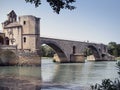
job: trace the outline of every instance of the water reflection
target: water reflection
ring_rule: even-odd
[[[102,79],[108,78],[113,79],[117,77],[118,77],[116,66],[116,62],[88,62],[84,63],[60,64],[56,64],[52,62],[52,59],[48,58],[50,59],[43,59],[42,62],[42,66],[40,67],[28,66],[30,67],[21,66],[23,67],[18,66],[0,67],[0,90],[62,90],[70,90],[72,87],[72,90],[89,90],[87,89],[78,89],[82,86],[89,86],[92,84],[98,83],[101,82]]]
[[[9,67],[0,67],[0,90],[40,90],[41,88],[41,70],[40,72],[41,68],[39,67],[22,67],[16,66],[12,67],[13,66]]]
[[[54,77],[52,80],[52,82],[58,82],[56,83],[61,82],[70,83],[74,81],[76,81],[76,80],[79,75],[79,78],[83,75],[79,72],[82,72],[83,68],[82,66],[84,65],[76,65],[78,64],[74,65],[69,65],[71,64],[66,65],[62,64],[63,65],[56,65],[55,70],[57,71],[55,72],[53,77]]]
[[[29,66],[7,66],[5,67],[0,67],[0,75],[9,75],[22,76],[31,77],[35,77],[39,79],[41,78],[41,67]]]
[[[86,86],[97,83],[100,83],[102,79],[108,78],[112,79],[116,79],[114,78],[118,77],[116,66],[116,62],[92,62],[80,63],[64,64],[53,64],[48,61],[48,62],[45,66],[44,64],[44,60],[43,63],[42,70],[42,74],[43,82],[59,83],[65,85],[63,84],[76,85],[81,85]],[[47,61],[46,59],[45,63]]]

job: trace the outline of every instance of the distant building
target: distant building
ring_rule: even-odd
[[[39,48],[38,46],[40,45],[37,45],[37,41],[39,40],[40,34],[40,26],[39,28],[40,22],[40,18],[38,18],[34,16],[30,15],[21,16],[18,18],[18,22],[17,20],[17,16],[16,14],[13,10],[8,14],[7,15],[7,20],[2,23],[3,31],[4,32],[0,33],[0,44],[3,45],[17,45],[17,49],[26,51],[30,51],[34,52]]]

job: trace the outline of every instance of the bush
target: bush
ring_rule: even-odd
[[[91,85],[92,90],[120,90],[120,80],[118,79],[116,79],[113,81],[109,79],[105,79],[101,81],[103,82],[101,84],[97,84],[97,82],[95,85]]]
[[[120,76],[120,61],[117,62],[118,73]]]
[[[120,79],[118,78],[117,78],[113,81],[109,79],[105,79],[101,81],[103,82],[100,84],[96,83],[95,85],[91,85],[91,89],[94,90],[120,90]],[[117,62],[118,73],[120,76],[120,61]]]

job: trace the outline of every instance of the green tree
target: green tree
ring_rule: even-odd
[[[120,56],[120,44],[118,44],[115,42],[110,42],[108,45],[108,51],[110,54],[115,56],[118,57]]]
[[[117,58],[118,54],[118,48],[116,42],[110,42],[108,45],[108,52],[112,55],[116,56]]]
[[[41,45],[41,56],[44,57],[54,57],[52,56],[56,53],[55,52],[52,48],[47,45],[43,45],[42,47]]]
[[[41,53],[40,53],[42,57],[45,57],[45,53],[46,53],[44,46],[39,47],[41,48]]]
[[[113,51],[113,55],[117,57],[118,57],[118,51],[116,47]]]
[[[118,56],[120,56],[120,44],[117,44]]]
[[[116,42],[110,42],[108,45],[109,48],[111,49],[115,49],[117,46]]]
[[[75,0],[46,0],[54,11],[58,14],[59,14],[60,10],[63,9],[67,9],[71,10],[75,9],[75,6],[70,5],[75,2],[77,1]],[[35,7],[39,7],[37,6],[41,5],[42,1],[41,3],[41,0],[25,0],[25,1],[35,5]]]
[[[88,56],[93,54],[93,51],[89,48],[85,48],[84,52],[85,56]]]

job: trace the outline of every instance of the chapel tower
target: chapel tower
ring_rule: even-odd
[[[8,44],[6,45],[16,45],[18,50],[22,50],[30,52],[37,52],[35,51],[39,50],[39,46],[40,30],[40,18],[34,17],[36,16],[29,15],[19,16],[18,20],[17,22],[17,17],[16,13],[12,10],[8,15],[7,13],[7,17],[8,17],[6,21],[2,23],[3,29],[4,34],[5,32],[5,36],[8,40]]]
[[[19,18],[19,22],[22,26],[22,46],[24,50],[26,50],[33,51],[33,52],[39,49],[38,45],[39,41],[40,33],[40,26],[39,28],[40,24],[40,18],[38,18],[34,16],[30,15],[25,15],[27,16],[20,16]]]

